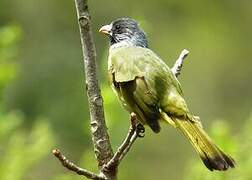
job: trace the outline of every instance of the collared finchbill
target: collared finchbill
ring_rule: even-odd
[[[212,171],[215,170],[223,171],[235,167],[235,162],[232,157],[226,154],[219,148],[214,143],[203,129],[199,118],[190,113],[182,92],[180,84],[170,69],[160,57],[148,47],[148,43],[147,38],[143,30],[141,30],[136,21],[130,18],[118,18],[109,25],[103,26],[99,31],[110,36],[109,38],[110,46],[108,62],[108,67],[114,67],[108,69],[109,73],[109,80],[112,87],[118,98],[127,110],[136,114],[138,122],[144,125],[148,125],[156,134],[161,130],[160,123],[161,121],[165,121],[181,131],[182,133],[191,143],[207,168]]]
[[[105,25],[100,28],[99,31],[99,32],[105,34],[109,34],[107,35],[111,34],[112,26],[110,23],[109,25]]]

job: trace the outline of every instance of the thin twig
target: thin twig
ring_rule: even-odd
[[[105,180],[105,178],[92,172],[85,169],[79,167],[66,158],[60,151],[59,149],[55,149],[51,152],[53,153],[55,157],[57,157],[60,162],[61,162],[63,166],[72,171],[78,174],[78,175],[82,175],[90,179],[97,180]]]
[[[172,70],[173,74],[177,77],[180,75],[182,68],[184,60],[188,55],[189,53],[189,51],[185,49],[183,50],[182,51],[179,57],[176,61],[174,65],[171,70]]]
[[[137,135],[137,130],[136,123],[137,123],[136,119],[136,115],[133,113],[131,113],[131,125],[129,129],[128,133],[125,139],[121,145],[117,150],[112,158],[104,167],[104,169],[111,170],[109,169],[114,169],[118,167],[120,163],[123,158],[127,153],[133,144],[135,140],[136,140],[138,136]]]
[[[119,164],[128,152],[132,146],[135,141],[138,137],[136,130],[135,131],[130,140],[128,144],[124,150],[121,154],[121,157],[120,155],[118,162],[119,160]]]

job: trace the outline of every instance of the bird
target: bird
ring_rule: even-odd
[[[216,145],[203,128],[199,117],[194,115],[189,109],[184,98],[180,83],[172,71],[160,57],[149,48],[147,37],[145,33],[140,27],[137,21],[128,17],[122,17],[116,19],[109,24],[102,26],[99,30],[99,32],[108,36],[109,44],[108,67],[108,72],[109,82],[113,90],[124,108],[130,113],[135,113],[138,121],[142,125],[148,125],[154,133],[159,133],[161,129],[160,122],[166,122],[181,132],[190,142],[207,168],[211,171],[215,170],[224,171],[235,166],[235,162],[233,158],[225,153]]]

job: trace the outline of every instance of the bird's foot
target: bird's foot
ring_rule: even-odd
[[[145,133],[145,129],[143,125],[137,122],[137,118],[135,113],[133,111],[130,115],[131,125],[134,130],[135,128],[135,130],[137,134],[137,136],[141,138],[145,136],[144,133]]]
[[[139,123],[138,125],[137,123],[136,130],[137,135],[139,138],[143,138],[145,136],[144,132],[145,134],[145,129],[143,125]]]

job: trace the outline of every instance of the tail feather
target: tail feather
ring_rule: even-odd
[[[179,130],[188,138],[200,157],[207,168],[212,171],[215,170],[224,171],[228,169],[229,168],[234,168],[235,166],[235,162],[231,157],[227,155],[214,144],[211,139],[206,133],[201,126],[200,126],[196,123],[189,120],[184,120],[173,118],[172,118],[176,125]]]

